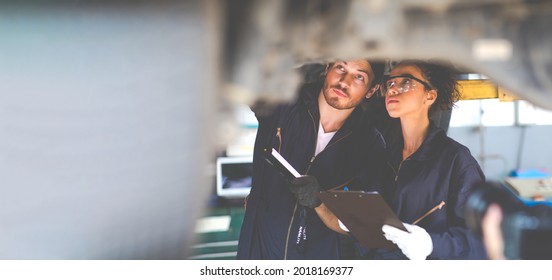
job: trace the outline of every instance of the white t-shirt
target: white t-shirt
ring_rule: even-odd
[[[315,156],[316,156],[325,148],[332,138],[335,135],[336,131],[327,133],[325,133],[323,128],[321,122],[319,122],[319,128],[318,132],[317,143],[315,152]]]

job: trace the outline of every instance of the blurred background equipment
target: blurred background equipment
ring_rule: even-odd
[[[213,149],[213,116],[218,102],[214,88],[216,84],[215,44],[205,36],[211,33],[208,9],[201,1],[47,1],[25,1],[25,5],[0,3],[0,176],[2,180],[0,201],[0,259],[181,259],[189,256],[189,246],[195,238],[193,230],[196,220],[202,213],[207,195],[207,159]]]
[[[471,196],[468,201],[466,207],[466,222],[469,228],[480,235],[482,234],[482,220],[488,208],[492,204],[497,204],[502,211],[501,231],[504,241],[504,256],[508,259],[524,259],[529,260],[540,259],[547,260],[552,259],[552,207],[550,204],[540,203],[530,205],[525,205],[519,198],[498,182],[482,184]]]
[[[541,108],[552,109],[552,33],[552,2],[543,0],[458,0],[436,1],[418,0],[272,1],[268,0],[106,1],[57,0],[53,1],[26,1],[20,4],[0,2],[0,120],[0,168],[3,181],[0,209],[0,259],[183,259],[192,256],[197,217],[239,212],[238,207],[211,201],[215,191],[215,159],[220,156],[247,156],[256,125],[236,120],[236,107],[264,103],[267,110],[279,102],[293,99],[301,76],[294,69],[306,63],[322,63],[335,58],[439,58],[486,76],[505,89]],[[526,138],[539,141],[541,148],[546,142],[537,129],[528,129]],[[481,160],[491,159],[497,154],[481,145]],[[234,237],[239,229],[240,215],[228,223]],[[542,158],[552,158],[549,150],[541,151]],[[499,143],[488,136],[485,143]],[[477,135],[488,135],[482,128]]]
[[[225,0],[226,10],[224,56],[225,66],[225,81],[235,88],[242,88],[240,100],[252,101],[258,99],[274,100],[290,97],[289,90],[297,79],[288,71],[292,65],[337,58],[342,59],[364,57],[401,59],[405,58],[434,59],[443,59],[485,75],[505,88],[542,107],[552,109],[552,53],[550,49],[552,37],[547,30],[552,24],[552,2],[544,0],[486,0],[480,1],[450,0],[446,1],[400,0],[391,1],[377,0],[358,0],[336,1],[327,0],[295,1],[291,0],[279,1],[261,0],[255,1]]]
[[[252,174],[252,165],[253,157],[218,157],[216,163],[217,172],[216,170],[216,195],[220,197],[229,198],[245,198],[249,193],[251,188]]]

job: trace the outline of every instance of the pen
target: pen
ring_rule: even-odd
[[[441,209],[445,204],[444,200],[443,202],[442,200],[441,202],[426,213],[411,224],[415,225],[416,224],[427,216],[434,212],[435,211]]]

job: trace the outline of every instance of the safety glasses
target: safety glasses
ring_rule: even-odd
[[[381,96],[387,96],[388,90],[394,87],[397,93],[404,93],[412,91],[416,89],[418,83],[422,85],[427,89],[433,89],[428,83],[421,80],[409,74],[404,74],[406,75],[391,76],[386,79],[382,84],[380,88],[380,92]]]

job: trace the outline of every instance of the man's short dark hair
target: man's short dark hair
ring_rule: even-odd
[[[385,61],[379,60],[376,60],[372,61],[367,61],[370,63],[372,70],[374,74],[374,79],[371,84],[371,86],[378,85],[376,84],[381,84],[383,79],[385,67],[386,64]]]
[[[299,70],[303,78],[303,83],[309,83],[323,81],[325,78],[325,74],[326,64],[318,63],[313,63],[309,64],[306,64],[300,67]],[[381,83],[383,78],[386,62],[382,60],[374,60],[372,63],[370,60],[366,59],[369,63],[371,67],[374,74],[374,78],[371,83],[370,87]],[[333,62],[328,64],[328,67],[332,68]]]

